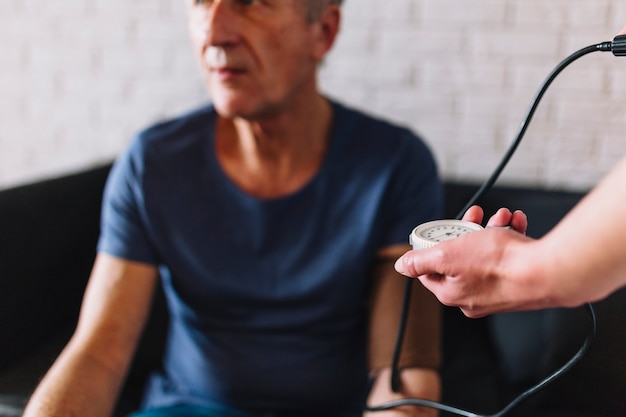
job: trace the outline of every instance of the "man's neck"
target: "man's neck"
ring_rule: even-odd
[[[218,125],[217,138],[217,154],[224,171],[241,189],[252,195],[268,198],[283,196],[298,190],[316,174],[326,154],[332,117],[332,108],[329,102],[317,94],[314,99],[302,106],[294,106],[274,117],[255,120],[248,120],[240,118],[230,119],[221,118]]]

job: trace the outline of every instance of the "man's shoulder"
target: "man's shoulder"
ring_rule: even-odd
[[[335,134],[344,138],[343,140],[350,144],[353,150],[355,145],[362,150],[368,149],[378,157],[390,158],[394,155],[398,156],[404,154],[414,154],[430,155],[431,151],[427,143],[420,135],[410,128],[398,122],[391,121],[383,116],[379,116],[362,109],[358,109],[332,101],[336,116]]]
[[[122,155],[138,164],[147,165],[154,162],[163,163],[167,159],[184,157],[198,153],[200,147],[205,146],[208,139],[213,131],[210,126],[215,122],[214,110],[212,105],[206,105],[175,117],[155,123],[137,132]]]
[[[141,138],[145,141],[151,141],[165,139],[174,136],[179,136],[184,133],[197,131],[202,129],[209,125],[213,119],[214,109],[211,104],[207,104],[180,115],[159,121],[140,131],[137,136]]]
[[[405,125],[396,121],[392,121],[388,118],[382,115],[378,115],[368,110],[362,108],[358,108],[336,101],[331,100],[336,115],[339,123],[344,127],[348,127],[356,130],[359,134],[364,135],[379,136],[383,135],[387,138],[393,137],[412,138],[417,138],[421,139],[417,133]]]

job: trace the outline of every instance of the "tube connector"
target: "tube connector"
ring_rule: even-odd
[[[615,56],[626,56],[626,35],[619,35],[615,37],[611,43],[611,50]]]

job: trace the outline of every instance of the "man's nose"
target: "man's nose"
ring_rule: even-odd
[[[237,36],[240,23],[239,18],[233,6],[233,0],[213,0],[209,5],[204,7],[202,11],[201,27],[200,29],[206,45],[215,46],[227,46],[236,43],[238,35]]]

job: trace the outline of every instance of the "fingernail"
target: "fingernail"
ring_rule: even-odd
[[[395,270],[400,273],[404,273],[404,262],[401,260],[404,258],[400,258],[398,259],[397,259],[394,265]]]

